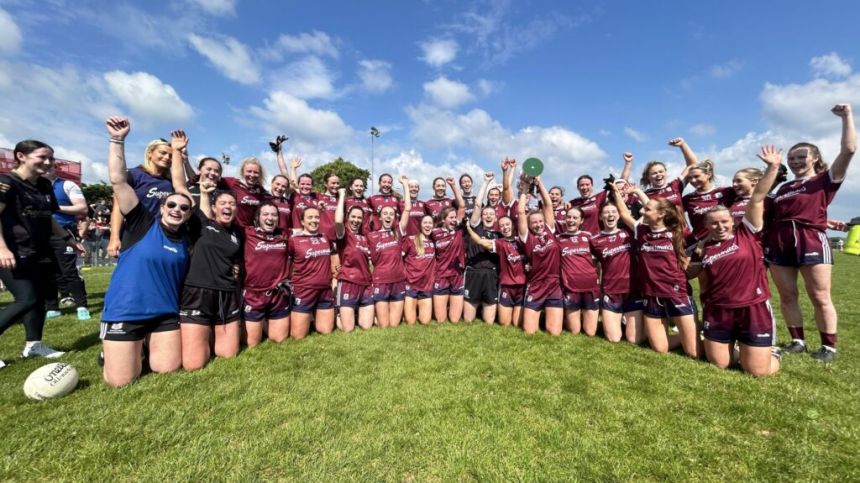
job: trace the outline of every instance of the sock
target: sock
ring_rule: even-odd
[[[827,334],[823,332],[820,332],[820,336],[822,345],[831,348],[835,350],[836,346],[837,338],[837,334]]]
[[[804,330],[802,326],[796,327],[788,326],[788,330],[792,338],[792,339],[804,341],[805,339],[804,334]]]

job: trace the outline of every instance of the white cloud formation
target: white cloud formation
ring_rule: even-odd
[[[327,33],[315,30],[311,32],[305,32],[294,35],[282,34],[277,40],[274,45],[265,51],[266,56],[275,60],[281,60],[283,52],[294,54],[310,54],[324,57],[339,58],[339,52],[335,40],[330,37]]]
[[[329,99],[338,95],[335,90],[333,77],[322,60],[315,56],[309,56],[300,60],[290,63],[276,73],[272,83],[276,90],[282,91],[299,98],[306,99],[320,98]]]
[[[432,39],[420,43],[423,55],[420,59],[429,65],[437,68],[442,66],[451,62],[456,58],[459,47],[456,41],[452,39]]]
[[[249,49],[237,39],[230,37],[219,39],[205,37],[195,34],[190,34],[188,39],[194,49],[209,60],[220,72],[228,78],[237,82],[248,85],[258,83],[260,79],[260,72],[253,60]]]
[[[779,85],[767,83],[760,96],[764,118],[769,127],[796,136],[822,136],[833,131],[835,116],[829,112],[833,105],[840,103],[849,103],[855,106],[860,106],[860,74],[855,74],[843,80],[835,81],[818,78],[804,84],[791,84]]]
[[[716,127],[710,124],[703,123],[699,123],[694,125],[689,128],[689,132],[697,136],[708,136],[712,135],[716,133]]]
[[[380,60],[364,59],[359,62],[359,69],[358,73],[363,88],[367,91],[374,93],[382,93],[390,89],[393,85],[393,80],[391,74],[392,67],[390,63]]]
[[[474,96],[467,85],[457,81],[448,80],[445,76],[440,76],[434,80],[423,84],[424,91],[434,103],[445,108],[453,108],[470,101],[474,100]]]
[[[839,56],[835,51],[828,54],[812,58],[809,63],[812,72],[815,77],[838,78],[843,78],[849,76],[852,72],[852,68],[850,64]]]
[[[235,8],[238,0],[189,0],[193,3],[209,14],[218,16],[231,15],[235,15]]]
[[[344,141],[352,134],[352,130],[335,111],[316,109],[312,107],[304,100],[283,91],[274,91],[263,101],[264,107],[255,106],[250,108],[250,112],[262,122],[264,128],[267,132],[278,133],[287,132],[293,140],[312,143],[336,143]]]
[[[497,92],[502,88],[502,84],[499,82],[492,81],[485,79],[479,79],[476,83],[477,89],[483,97],[486,97]]]
[[[6,11],[0,8],[0,52],[8,54],[17,52],[19,50],[22,39],[22,35],[18,26],[10,14]]]
[[[632,139],[637,142],[643,142],[648,140],[648,136],[641,132],[633,128],[629,127],[625,127],[623,131],[626,135]]]
[[[164,83],[158,78],[148,73],[142,72],[128,73],[120,71],[110,71],[103,76],[109,90],[115,98],[129,109],[134,116],[144,118],[152,122],[182,122],[190,120],[193,115],[193,111],[190,105],[183,101],[172,86]]]
[[[710,75],[715,78],[727,78],[731,77],[742,69],[743,66],[741,62],[735,59],[732,59],[724,64],[714,65],[710,67],[709,72]]]

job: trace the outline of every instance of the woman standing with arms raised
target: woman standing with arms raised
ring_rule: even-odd
[[[373,269],[373,298],[375,305],[375,315],[380,327],[398,327],[402,319],[405,294],[405,277],[400,237],[406,230],[408,224],[409,212],[405,209],[398,220],[396,209],[392,206],[383,206],[378,214],[379,229],[368,233],[367,238]],[[404,178],[400,178],[405,191],[408,183]],[[407,200],[406,208],[411,207]]]
[[[367,330],[373,326],[374,316],[374,305],[372,289],[372,280],[369,263],[370,253],[367,237],[362,234],[365,212],[361,206],[353,205],[344,216],[346,196],[346,189],[340,188],[334,220],[339,256],[341,262],[336,293],[336,299],[340,320],[340,328],[345,332],[352,332],[357,322],[361,328]]]

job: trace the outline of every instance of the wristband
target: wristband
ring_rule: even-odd
[[[124,140],[122,139],[112,137],[108,139],[110,143],[120,144],[124,144]]]

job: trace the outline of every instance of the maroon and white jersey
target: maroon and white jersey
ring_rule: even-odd
[[[340,259],[340,272],[338,276],[338,280],[346,281],[358,285],[370,285],[372,281],[369,265],[370,251],[367,238],[362,234],[353,232],[347,227],[343,237],[337,240],[337,247]]]
[[[436,275],[440,278],[445,278],[463,274],[465,269],[465,248],[463,231],[459,229],[449,230],[442,228],[434,228],[430,235],[435,244],[436,254]]]
[[[729,209],[734,221],[735,225],[739,224],[745,215],[746,209],[750,201],[751,197],[748,196],[744,197],[736,197]]]
[[[418,200],[412,200],[408,223],[406,231],[406,235],[415,235],[419,233],[421,220],[427,213],[425,202]],[[401,200],[399,207],[399,212],[402,213],[405,208],[405,201]]]
[[[318,193],[316,196],[317,202],[317,206],[320,206],[320,226],[319,231],[330,240],[336,240],[336,235],[335,230],[334,215],[338,205],[338,196],[327,193]]]
[[[706,274],[708,283],[701,295],[702,302],[707,305],[728,308],[743,307],[763,302],[770,298],[770,293],[759,235],[754,230],[745,219],[735,229],[733,237],[728,240],[706,242],[700,259],[693,262],[700,263]]]
[[[364,215],[362,225],[362,232],[367,233],[373,211],[371,208],[367,198],[361,198],[352,196],[348,196],[345,200],[345,217],[348,217],[349,210],[354,206],[358,206],[362,208]]]
[[[566,231],[566,210],[563,202],[560,202],[558,206],[553,207],[553,212],[555,220],[556,227],[556,233],[561,233]],[[541,211],[543,208],[543,204],[540,200],[538,203],[538,207]]]
[[[237,205],[237,209],[235,217],[235,223],[243,227],[254,226],[254,216],[259,205],[267,198],[268,194],[261,186],[248,187],[237,178],[229,177],[225,177],[221,180],[227,188],[235,194]]]
[[[279,228],[284,233],[290,233],[292,228],[292,206],[289,198],[283,197],[269,196],[266,201],[273,203],[277,207],[279,215]]]
[[[392,230],[378,230],[367,233],[367,241],[370,251],[371,259],[374,269],[372,275],[372,279],[373,283],[395,283],[405,281],[403,257],[402,257],[400,241]]]
[[[635,233],[635,238],[639,254],[638,259],[639,278],[643,295],[657,297],[671,297],[679,295],[686,295],[686,276],[679,266],[672,239],[672,232],[665,229],[655,231],[643,223],[637,223]]]
[[[558,281],[560,277],[561,255],[561,248],[556,237],[552,232],[548,224],[540,235],[536,235],[529,230],[525,241],[523,242],[526,255],[530,261],[531,267],[527,277],[529,283],[536,281],[546,282],[554,280]]]
[[[378,217],[384,207],[393,207],[398,217],[400,213],[399,209],[401,200],[392,193],[386,194],[379,193],[371,196],[368,201],[371,209],[373,213],[373,217],[371,221],[370,229],[375,231],[380,229],[381,225],[379,224]]]
[[[694,191],[683,196],[683,206],[688,218],[692,232],[692,236],[698,241],[704,239],[708,234],[708,229],[706,225],[706,214],[713,206],[722,205],[727,207],[731,206],[736,195],[733,189],[724,187],[723,188],[715,187],[709,191],[705,192]]]
[[[268,233],[256,227],[245,227],[244,252],[244,265],[245,269],[244,288],[256,290],[267,290],[273,288],[280,282],[288,278],[289,274],[289,260],[287,256],[288,240],[286,236],[280,233]]]
[[[425,204],[426,212],[435,218],[437,218],[443,209],[453,206],[453,201],[449,198],[445,197],[439,198],[434,197],[427,200],[424,204]]]
[[[500,285],[513,286],[526,284],[526,279],[525,266],[527,259],[524,246],[517,238],[500,238],[492,240],[493,246],[493,252],[499,256],[499,281]]]
[[[583,213],[583,220],[580,229],[584,231],[588,232],[592,235],[596,235],[599,231],[599,214],[601,206],[606,203],[608,194],[605,190],[586,198],[580,197],[574,199],[570,201],[571,206],[580,208]]]
[[[624,294],[638,291],[638,284],[636,279],[634,242],[632,234],[625,229],[618,229],[613,232],[602,231],[592,238],[592,245],[594,249],[594,254],[601,266],[602,290],[604,294]]]
[[[590,233],[580,230],[574,233],[568,232],[558,235],[557,239],[561,249],[561,264],[560,269],[562,285],[567,292],[586,292],[597,291],[599,284],[598,277],[593,258],[593,251]]]
[[[331,287],[331,244],[329,240],[320,234],[312,234],[305,232],[296,232],[289,238],[288,247],[288,255],[292,259],[293,267],[291,279],[293,287],[316,288],[324,288]]]
[[[406,282],[410,285],[413,290],[422,291],[430,291],[433,287],[436,263],[435,246],[434,242],[428,238],[425,238],[423,244],[424,253],[419,255],[416,245],[417,234],[402,237],[401,250],[404,256],[404,261],[406,276]]]
[[[798,179],[782,184],[773,197],[773,218],[776,223],[788,221],[792,221],[824,231],[827,227],[827,208],[833,199],[842,182],[832,182],[829,170],[808,178]]]
[[[654,187],[644,190],[649,199],[666,199],[672,203],[680,207],[683,207],[682,195],[684,188],[684,183],[679,177],[665,184],[665,187],[659,188]]]
[[[301,222],[304,210],[310,207],[314,207],[318,208],[317,197],[316,193],[311,193],[307,195],[300,194],[298,191],[291,192],[290,201],[292,208],[292,227],[296,229],[302,229],[302,224]],[[322,218],[322,212],[320,214]]]

